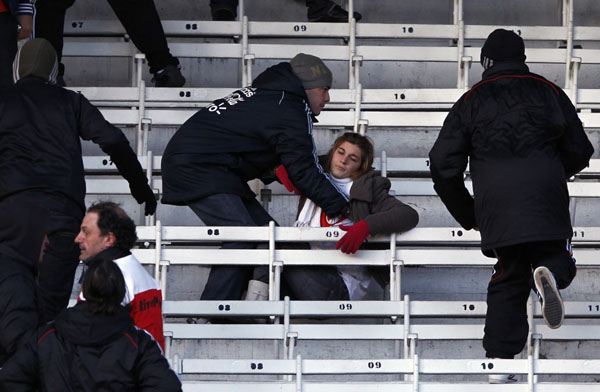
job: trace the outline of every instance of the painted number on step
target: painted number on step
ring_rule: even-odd
[[[207,232],[208,235],[220,235],[219,229],[208,229]]]
[[[368,368],[371,369],[380,369],[382,366],[381,362],[377,361],[373,362],[371,361],[369,362],[368,363]]]
[[[585,236],[585,232],[582,230],[576,231],[578,230],[574,230],[573,233],[573,237],[584,238]]]
[[[588,305],[589,312],[600,312],[600,305],[596,304],[592,304]]]
[[[326,237],[331,238],[338,238],[340,234],[338,231],[327,231],[326,233]]]
[[[402,32],[405,33],[412,33],[414,32],[414,28],[411,26],[405,26],[401,27]]]
[[[185,25],[185,29],[188,30],[196,30],[198,29],[198,25],[195,23],[186,23]]]
[[[263,368],[263,364],[261,363],[251,363],[250,366],[252,370],[262,370]]]
[[[230,311],[231,309],[230,305],[228,304],[219,304],[218,306],[218,310],[221,311]]]
[[[481,365],[483,369],[492,370],[494,368],[494,364],[490,362],[488,363],[481,363]]]
[[[397,100],[404,100],[406,97],[404,93],[394,93],[393,96],[394,94],[394,99]]]
[[[83,21],[73,21],[75,22],[71,22],[73,23],[71,24],[73,28],[77,29],[78,28],[82,28],[84,23]]]
[[[451,236],[454,237],[462,237],[463,233],[463,231],[461,230],[451,230]]]
[[[352,310],[352,304],[348,303],[346,304],[343,303],[339,305],[339,309],[342,310]]]
[[[475,305],[473,304],[463,304],[463,308],[464,310],[473,311],[475,310]]]
[[[306,32],[307,30],[307,26],[305,25],[294,25],[293,29],[295,33],[296,32]]]

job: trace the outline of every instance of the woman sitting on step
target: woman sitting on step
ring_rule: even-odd
[[[328,155],[320,157],[321,164],[339,190],[347,195],[350,201],[346,216],[328,217],[316,203],[305,197],[301,197],[295,227],[338,227],[347,233],[335,244],[330,242],[313,243],[309,246],[313,249],[329,249],[334,247],[347,254],[355,254],[369,235],[383,235],[402,232],[415,228],[419,219],[416,211],[388,193],[392,184],[388,179],[376,174],[372,168],[374,149],[372,143],[365,137],[356,133],[345,133],[336,139]],[[294,299],[301,300],[359,300],[364,299],[374,278],[383,286],[387,283],[387,272],[365,266],[341,265],[336,267],[315,267],[311,266],[285,267],[282,273],[283,292]],[[277,176],[288,189],[298,192],[288,178],[284,166],[277,168]],[[267,289],[267,284],[252,280],[248,292],[256,291],[257,286]]]

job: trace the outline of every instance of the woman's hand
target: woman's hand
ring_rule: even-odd
[[[368,226],[365,220],[360,220],[355,224],[351,226],[341,225],[338,227],[342,230],[348,232],[336,243],[336,249],[340,249],[343,253],[350,254],[354,254],[370,233]]]

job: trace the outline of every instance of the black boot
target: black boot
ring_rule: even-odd
[[[180,87],[184,85],[186,80],[181,73],[179,65],[172,65],[170,64],[165,67],[154,74],[152,81],[155,85],[155,87]]]

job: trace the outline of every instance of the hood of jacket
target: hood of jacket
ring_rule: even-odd
[[[295,75],[289,62],[283,62],[268,68],[253,80],[252,87],[268,90],[283,91],[302,97],[306,101],[308,101],[304,88],[300,79]]]
[[[514,61],[505,61],[496,63],[491,67],[483,72],[482,77],[483,80],[487,80],[504,74],[511,73],[521,74],[529,72],[529,68],[524,62]]]
[[[109,315],[93,314],[85,301],[81,301],[71,308],[69,308],[60,313],[55,322],[55,326],[58,332],[68,341],[74,344],[82,346],[99,346],[104,345],[112,341],[132,327],[134,323],[128,312],[123,306],[119,306],[113,315]]]

